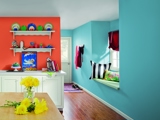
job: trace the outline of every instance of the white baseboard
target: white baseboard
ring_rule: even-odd
[[[119,110],[115,107],[103,100],[97,96],[86,89],[80,85],[75,82],[72,82],[78,85],[80,87],[85,91],[95,98],[101,102],[105,105],[107,106],[122,116],[126,119],[129,120],[133,120],[133,119],[121,111]]]

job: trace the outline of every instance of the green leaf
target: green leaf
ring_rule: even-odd
[[[28,112],[34,111],[35,107],[35,104],[33,103],[27,108]]]

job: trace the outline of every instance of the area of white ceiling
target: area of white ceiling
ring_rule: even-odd
[[[61,21],[61,29],[73,29],[81,25],[90,21],[109,21],[114,20],[119,18],[119,15],[118,0],[0,0],[0,17],[60,17]]]

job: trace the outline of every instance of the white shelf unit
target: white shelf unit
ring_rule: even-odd
[[[18,35],[27,35],[25,36],[30,35],[44,35],[42,36],[47,35],[49,36],[49,39],[51,39],[51,36],[52,32],[56,32],[54,30],[52,31],[11,31],[9,32],[13,33],[13,39],[15,39],[15,36]]]
[[[16,52],[28,51],[32,51],[43,52],[50,52],[50,57],[52,53],[52,49],[56,49],[54,48],[29,48],[24,50],[23,48],[11,48],[9,49],[13,50],[14,55],[15,57]]]

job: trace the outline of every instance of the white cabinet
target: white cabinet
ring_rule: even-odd
[[[21,92],[22,87],[21,87],[20,83],[21,77],[19,76],[4,76],[2,77],[1,78],[1,92]]]
[[[58,108],[63,108],[64,104],[63,100],[64,98],[64,78],[62,76],[46,77],[47,76],[43,77],[43,81],[42,85],[43,85],[42,91],[45,92],[47,92],[51,98]]]
[[[4,72],[0,72],[0,92],[23,92],[24,88],[24,86],[20,85],[20,82],[24,77],[29,76],[36,77],[39,81],[40,82],[39,86],[35,88],[35,92],[44,92],[48,93],[48,94],[54,103],[55,103],[56,107],[62,110],[64,106],[64,78],[65,72],[61,71],[60,72],[56,72],[52,75],[54,76],[50,76],[46,73],[41,72],[41,71],[23,72],[22,73],[20,72],[15,73],[11,72],[7,72],[3,71]]]

